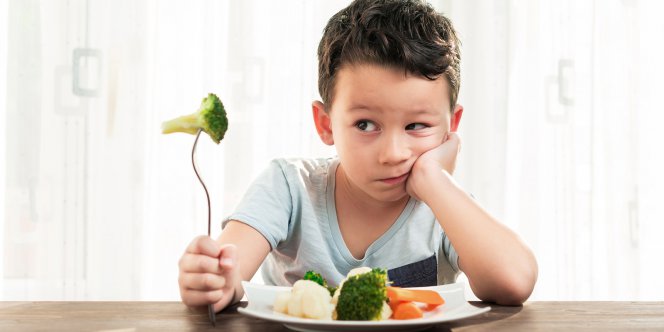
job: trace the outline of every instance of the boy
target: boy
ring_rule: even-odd
[[[250,280],[262,263],[265,283],[276,285],[291,285],[309,270],[316,270],[333,285],[337,285],[350,269],[361,266],[387,268],[389,279],[399,286],[422,286],[453,282],[460,270],[467,275],[471,288],[480,299],[508,305],[520,305],[530,296],[537,277],[537,266],[534,256],[518,236],[485,212],[452,178],[460,142],[456,132],[464,109],[456,103],[459,87],[459,42],[450,21],[422,2],[402,0],[357,0],[331,18],[326,27],[319,46],[319,90],[322,100],[312,104],[315,125],[322,142],[336,147],[339,157],[328,159],[277,159],[253,183],[235,212],[222,224],[223,231],[217,242],[204,235],[193,240],[179,262],[179,285],[183,302],[191,307],[212,304],[217,312],[243,298],[242,280]]]

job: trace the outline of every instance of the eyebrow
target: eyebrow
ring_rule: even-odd
[[[432,110],[426,109],[416,109],[413,113],[416,115],[422,115],[420,114],[427,115],[436,115],[436,112]]]
[[[384,111],[381,109],[377,109],[357,104],[359,105],[354,105],[350,107],[349,107],[348,111],[353,113],[358,112],[377,112],[381,113]],[[414,115],[436,115],[436,112],[433,110],[422,108],[418,108],[416,109],[408,110],[408,112],[413,114]]]
[[[347,109],[352,112],[365,111],[372,111],[372,108],[362,104],[355,104],[357,105],[352,105]]]

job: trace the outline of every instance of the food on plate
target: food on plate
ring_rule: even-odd
[[[180,132],[196,135],[200,129],[207,133],[214,142],[218,144],[223,139],[228,127],[228,121],[225,109],[219,98],[214,93],[210,93],[203,99],[199,108],[196,112],[167,121],[163,122],[162,127],[162,133],[166,134]]]
[[[392,312],[387,302],[386,288],[388,283],[387,272],[382,269],[372,269],[364,268],[359,271],[352,270],[336,291],[335,294],[336,301],[334,318],[338,320],[382,320],[387,319],[391,316]]]
[[[330,320],[332,316],[333,305],[331,303],[331,296],[328,289],[311,280],[298,280],[293,286],[290,292],[283,292],[278,294],[274,303],[274,310],[278,312],[297,317],[326,320]]]
[[[302,279],[306,280],[310,280],[315,282],[329,290],[331,296],[334,295],[336,288],[328,285],[326,280],[318,273],[314,271],[307,271]]]
[[[393,312],[393,318],[398,320],[419,318],[423,317],[423,312],[421,307],[414,302],[417,302],[427,305],[424,307],[426,311],[434,310],[436,307],[445,303],[444,299],[437,292],[429,290],[413,289],[409,289],[387,286],[387,294],[390,306]]]
[[[401,319],[414,319],[424,317],[423,311],[430,311],[446,302],[437,291],[418,289],[410,289],[390,286],[386,270],[375,268],[362,267],[351,270],[345,278],[336,289],[328,285],[326,280],[318,273],[314,271],[307,271],[303,279],[296,282],[291,291],[278,294],[274,303],[274,311],[298,317],[318,319],[353,320],[367,321],[372,320]]]
[[[393,314],[393,318],[399,320],[414,319],[423,317],[423,312],[415,303],[411,302],[403,302],[396,304]]]
[[[439,305],[444,304],[444,299],[436,292],[428,290],[414,289],[408,289],[397,287],[387,287],[387,295],[391,302],[394,301],[412,301],[419,302],[432,305]]]

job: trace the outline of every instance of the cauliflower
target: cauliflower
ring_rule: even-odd
[[[323,320],[328,320],[332,319],[332,311],[334,307],[331,303],[331,297],[328,289],[311,280],[298,280],[293,286],[291,292],[286,292],[278,294],[274,303],[274,311],[297,317],[308,318]]]

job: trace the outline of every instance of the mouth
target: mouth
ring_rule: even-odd
[[[392,185],[400,183],[405,181],[409,175],[410,173],[408,172],[396,177],[394,177],[382,179],[380,181],[387,184]]]

